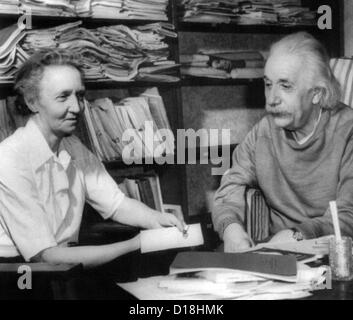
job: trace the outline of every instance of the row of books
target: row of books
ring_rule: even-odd
[[[85,125],[87,129],[90,142],[90,149],[103,161],[121,160],[128,162],[135,160],[159,158],[174,154],[174,137],[167,116],[162,97],[159,94],[158,89],[156,87],[147,89],[138,96],[134,97],[127,97],[115,102],[109,98],[100,98],[86,103],[84,114]]]
[[[25,125],[29,117],[24,116],[20,113],[16,107],[15,102],[15,98],[10,96],[5,99],[0,99],[0,142],[13,133],[16,129]]]
[[[151,173],[144,176],[129,178],[124,178],[122,182],[118,183],[120,190],[128,197],[142,202],[151,208],[164,213],[162,194],[158,175]]]
[[[189,54],[181,55],[180,59],[181,67],[181,74],[185,76],[189,76],[204,77],[226,79],[231,78],[240,79],[245,79],[262,78],[264,74],[264,62],[268,53],[251,50],[232,50],[202,49],[196,54]]]
[[[309,8],[302,5],[302,0],[279,0],[273,1],[265,0],[237,1],[224,0],[220,1],[190,0],[181,0],[180,5],[182,13],[182,21],[189,22],[222,23],[233,23],[243,25],[272,24],[289,25],[312,25],[316,24],[317,13]]]
[[[168,23],[159,22],[131,28],[124,25],[105,26],[94,29],[89,29],[81,27],[82,21],[77,21],[50,28],[25,31],[15,25],[0,30],[0,82],[12,81],[19,66],[28,59],[30,55],[40,49],[47,48],[59,48],[66,49],[80,57],[79,61],[85,74],[85,78],[97,81],[111,79],[115,81],[129,81],[140,79],[163,81],[176,81],[180,80],[175,75],[175,71],[178,66],[173,60],[169,60],[169,45],[164,41],[166,37],[174,37],[178,35],[173,31],[174,26]]]
[[[168,20],[167,15],[167,10],[168,0],[150,0],[146,1],[136,0],[0,0],[0,13],[21,14],[25,12],[33,15],[46,16],[90,17],[94,18],[115,19],[134,19],[155,20],[164,21]]]

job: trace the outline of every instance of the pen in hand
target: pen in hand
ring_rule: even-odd
[[[185,225],[183,231],[182,231],[184,239],[185,238],[189,237],[188,236],[188,232],[189,226],[187,225]]]

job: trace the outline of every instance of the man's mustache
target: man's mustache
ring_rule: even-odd
[[[267,113],[275,117],[280,117],[289,116],[290,114],[290,113],[283,111],[279,111],[267,110]]]

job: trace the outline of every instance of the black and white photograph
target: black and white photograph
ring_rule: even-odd
[[[119,306],[126,319],[232,315],[240,300],[353,300],[353,0],[0,0],[0,301],[124,301]]]

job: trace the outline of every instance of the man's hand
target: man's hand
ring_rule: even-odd
[[[289,229],[285,229],[280,231],[273,236],[269,242],[269,243],[282,242],[294,242],[298,241],[293,237],[293,230]]]
[[[245,231],[243,227],[240,225],[236,223],[231,223],[233,224],[228,225],[224,231],[223,239],[224,241],[224,252],[235,252],[247,249],[254,245],[253,241],[252,240]]]
[[[152,218],[150,222],[150,229],[155,229],[165,227],[175,226],[182,232],[184,229],[185,223],[183,219],[184,218],[180,216],[176,217],[175,215],[168,213],[161,213],[157,211],[156,210],[154,214],[153,212]]]

